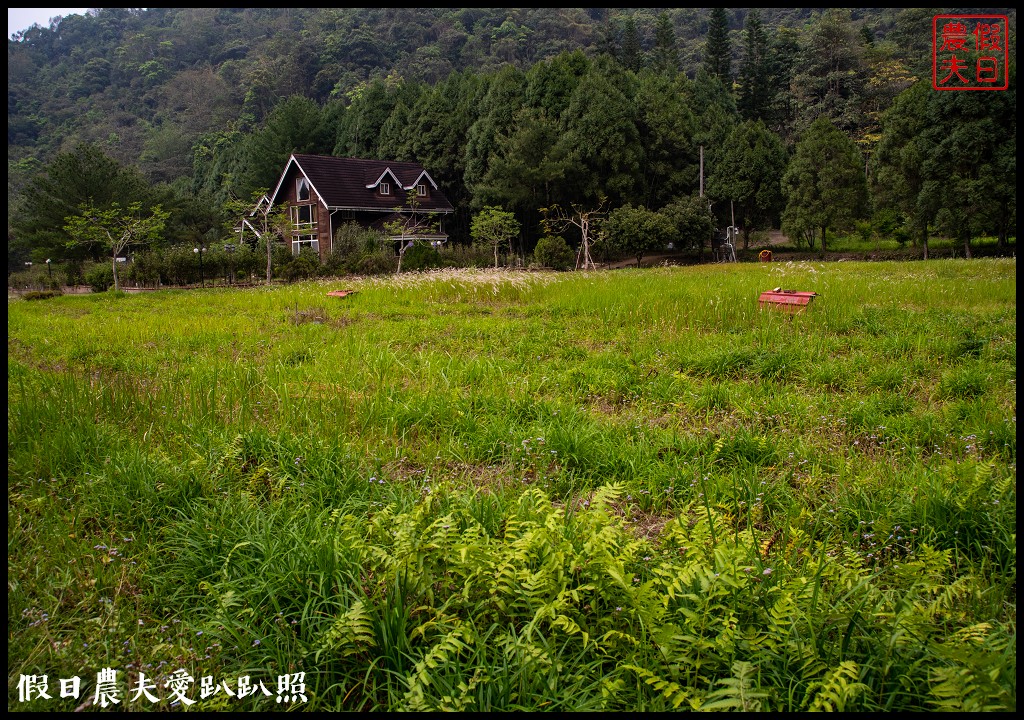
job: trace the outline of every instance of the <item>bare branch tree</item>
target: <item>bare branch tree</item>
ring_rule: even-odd
[[[396,273],[400,273],[403,258],[407,250],[412,249],[417,239],[422,239],[421,235],[431,235],[439,233],[439,221],[435,212],[420,213],[420,202],[415,189],[409,191],[406,203],[409,212],[404,212],[401,206],[395,208],[396,219],[384,224],[385,231],[393,237],[399,239],[398,262]]]
[[[581,262],[583,270],[597,269],[591,255],[592,234],[601,217],[606,213],[607,198],[601,197],[597,207],[589,209],[575,203],[571,204],[572,211],[568,212],[558,205],[542,209],[543,218],[542,222],[546,232],[558,234],[571,226],[579,228],[581,235],[581,244],[576,256],[576,269],[580,270]]]

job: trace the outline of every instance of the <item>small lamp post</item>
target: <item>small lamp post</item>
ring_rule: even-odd
[[[201,274],[201,283],[203,288],[205,288],[205,275],[203,266],[202,253],[204,248],[200,247],[194,247],[194,253],[198,254],[199,258]]]
[[[46,262],[48,272],[48,276],[52,281],[51,259],[47,258],[45,262]]]

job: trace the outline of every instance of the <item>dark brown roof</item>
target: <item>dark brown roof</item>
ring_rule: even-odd
[[[422,199],[419,208],[424,211],[453,212],[453,207],[420,163],[346,158],[315,155],[295,154],[291,158],[272,196],[275,202],[286,177],[293,174],[293,165],[297,165],[326,204],[332,208],[350,208],[386,211],[405,204],[407,189],[421,183],[428,185],[428,197]],[[392,183],[391,196],[381,196],[375,189],[384,174],[389,172],[392,177],[383,177],[384,181]],[[401,184],[401,188],[395,187],[396,182]]]

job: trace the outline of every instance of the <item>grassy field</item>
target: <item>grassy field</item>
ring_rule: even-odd
[[[192,709],[496,709],[999,710],[1016,708],[1016,269],[1014,259],[909,263],[751,264],[567,274],[454,271],[271,288],[94,295],[8,303],[8,623],[9,709],[72,709],[96,704],[97,672],[116,669],[121,709]],[[757,309],[758,293],[776,286],[820,293],[808,312],[794,316]],[[46,674],[51,697],[19,702],[21,677]],[[60,679],[81,676],[80,697],[61,697]],[[135,691],[142,672],[157,703]],[[342,287],[358,291],[344,299],[325,297]],[[257,693],[239,699],[247,675]]]

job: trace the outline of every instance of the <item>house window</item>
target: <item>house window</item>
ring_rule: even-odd
[[[303,247],[309,247],[319,253],[318,234],[317,235],[318,226],[317,221],[318,217],[316,204],[306,204],[304,205],[292,205],[289,209],[289,217],[292,227],[292,249],[293,255],[298,255]]]
[[[380,185],[380,191],[381,195],[390,195],[390,184],[383,181]]]
[[[307,247],[311,248],[314,252],[319,253],[318,235],[313,234],[311,235],[299,235],[293,236],[292,245],[292,251],[294,256],[298,256],[303,248]]]
[[[293,227],[293,232],[309,234],[308,233],[315,230],[317,222],[317,206],[313,204],[305,205],[294,205],[290,207],[290,220]]]
[[[308,201],[310,198],[309,184],[305,177],[301,177],[296,180],[296,201]]]
[[[355,217],[355,211],[352,209],[343,209],[341,212],[341,218],[347,220],[353,220]]]
[[[418,184],[416,187],[417,196],[421,197],[425,197],[427,194],[426,184]]]

